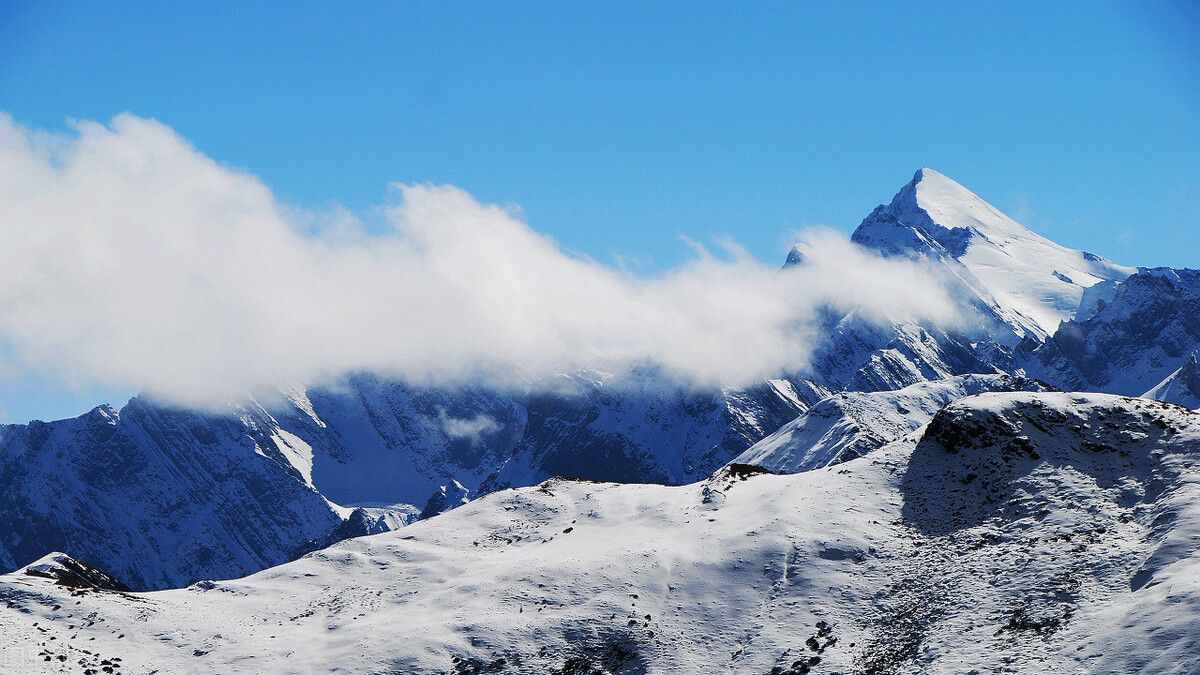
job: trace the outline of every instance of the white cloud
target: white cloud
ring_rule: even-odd
[[[438,414],[439,422],[445,435],[449,438],[457,440],[467,440],[473,445],[478,444],[486,436],[500,430],[501,426],[494,418],[481,413],[468,418],[458,418],[450,416],[444,409],[438,408]]]
[[[73,134],[56,136],[28,130],[0,115],[0,337],[27,368],[147,391],[171,401],[207,407],[278,383],[315,382],[358,369],[435,383],[472,379],[511,385],[582,366],[614,371],[650,361],[687,380],[703,384],[739,384],[805,366],[816,341],[814,314],[822,304],[861,311],[868,316],[952,322],[956,306],[932,276],[916,263],[880,259],[827,230],[805,232],[809,264],[785,271],[756,261],[729,241],[718,256],[699,246],[691,262],[654,276],[639,276],[566,253],[520,220],[516,210],[483,204],[451,186],[398,185],[383,212],[388,231],[366,235],[355,215],[340,211],[323,214],[302,213],[279,203],[257,178],[215,163],[158,122],[122,114],[109,125],[80,121]]]

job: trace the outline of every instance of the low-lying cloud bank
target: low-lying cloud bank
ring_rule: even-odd
[[[480,203],[455,186],[395,185],[394,200],[384,208],[388,231],[366,235],[352,215],[303,216],[279,203],[258,179],[208,159],[165,125],[128,114],[107,125],[81,121],[68,136],[29,130],[0,114],[0,339],[18,366],[106,384],[138,388],[175,403],[211,407],[281,383],[313,383],[361,369],[433,384],[471,381],[513,386],[579,367],[615,371],[650,362],[691,383],[737,385],[804,367],[820,339],[815,324],[818,307],[857,309],[869,317],[951,322],[957,307],[935,278],[917,263],[878,258],[827,229],[802,233],[808,263],[781,272],[728,245],[718,256],[699,249],[692,261],[663,273],[643,278],[565,252],[506,209]]]

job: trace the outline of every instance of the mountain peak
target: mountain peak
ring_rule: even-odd
[[[913,181],[915,202],[918,207],[927,213],[931,221],[945,228],[953,230],[972,230],[986,237],[1001,235],[1037,236],[1024,226],[1006,215],[960,183],[933,169],[923,168],[916,172]]]
[[[895,194],[890,203],[877,207],[854,233],[854,241],[880,250],[886,254],[919,252],[925,254],[931,253],[958,258],[965,253],[973,233],[986,237],[992,232],[1028,232],[1024,227],[1008,218],[966,187],[932,168],[921,168],[916,171],[912,179]]]
[[[954,198],[962,200],[974,198],[979,200],[978,196],[960,183],[933,168],[923,167],[916,171],[909,185],[919,189],[920,193],[936,192]]]
[[[932,258],[952,267],[954,275],[962,280],[985,305],[995,307],[1018,336],[1032,334],[1043,339],[1054,332],[1063,320],[1071,318],[1079,307],[1083,290],[1104,280],[1122,280],[1135,270],[1062,246],[1035,233],[1008,216],[963,185],[932,168],[921,168],[888,204],[877,207],[854,232],[851,240],[887,255]]]
[[[910,184],[919,185],[945,187],[953,190],[957,190],[967,195],[976,195],[964,186],[948,176],[935,169],[928,167],[922,167],[916,171]]]
[[[800,245],[794,245],[790,250],[785,261],[784,266],[785,268],[803,264],[807,258],[804,251]]]

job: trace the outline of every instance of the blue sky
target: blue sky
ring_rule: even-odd
[[[816,223],[851,230],[874,205],[888,199],[921,166],[936,167],[1051,239],[1135,265],[1198,266],[1200,175],[1200,14],[1188,3],[1008,3],[995,7],[902,3],[815,7],[799,3],[544,3],[363,3],[346,10],[337,3],[297,3],[285,12],[269,5],[215,8],[210,3],[7,2],[0,3],[0,107],[23,125],[62,130],[68,118],[107,120],[122,110],[161,120],[211,157],[259,176],[286,202],[318,207],[341,203],[358,210],[383,201],[389,181],[453,183],[484,201],[518,204],[530,224],[571,250],[652,273],[688,256],[680,237],[731,236],[764,260],[782,260],[789,231]],[[0,420],[76,414],[101,398],[121,398],[129,392],[87,386],[77,390],[30,375],[6,380],[0,399]]]

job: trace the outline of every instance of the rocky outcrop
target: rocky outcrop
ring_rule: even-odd
[[[1031,375],[1047,381],[1064,390],[1095,391],[1133,395],[1143,394],[1181,367],[1191,354],[1200,347],[1200,270],[1155,268],[1143,269],[1122,282],[1105,288],[1102,295],[1090,303],[1085,318],[1065,322],[1047,343],[1019,355],[1018,362]]]

